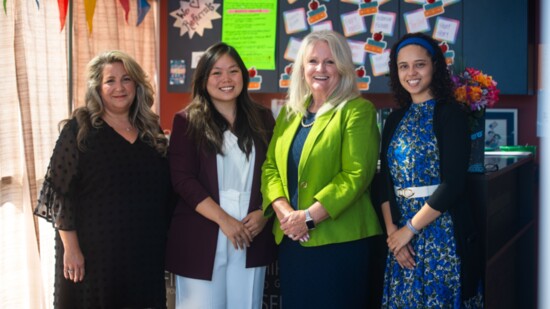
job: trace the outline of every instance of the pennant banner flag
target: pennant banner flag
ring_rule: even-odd
[[[65,25],[66,18],[67,14],[68,4],[68,0],[58,0],[58,5],[60,17],[60,31],[62,31]]]
[[[147,0],[137,0],[138,6],[138,18],[136,26],[139,26],[143,20],[150,9],[150,6]]]
[[[88,24],[89,33],[92,33],[93,27],[93,17],[95,12],[96,0],[84,0],[85,9],[86,15],[87,24]]]
[[[130,8],[129,0],[119,0],[120,3],[123,8],[123,9],[125,13],[125,19],[128,24],[128,15]]]

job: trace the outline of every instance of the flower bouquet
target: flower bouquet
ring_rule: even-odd
[[[454,94],[457,101],[467,107],[469,111],[473,112],[482,110],[488,107],[493,107],[499,99],[499,91],[497,88],[497,82],[493,80],[491,76],[485,74],[481,71],[473,68],[466,68],[461,74],[451,76],[454,84]]]
[[[485,172],[484,165],[485,138],[484,134],[485,120],[484,116],[486,107],[492,107],[499,101],[499,91],[497,88],[497,82],[493,80],[491,76],[485,74],[481,71],[473,68],[466,68],[461,74],[451,76],[454,86],[454,95],[457,102],[463,106],[468,112],[469,124],[472,147],[470,161],[469,172],[477,172],[481,173]]]

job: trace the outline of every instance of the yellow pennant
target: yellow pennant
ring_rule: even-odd
[[[84,0],[85,10],[86,14],[86,18],[89,31],[89,33],[92,33],[93,25],[93,20],[95,9],[96,4],[96,0]]]

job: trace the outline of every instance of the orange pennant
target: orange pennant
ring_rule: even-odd
[[[86,15],[87,24],[88,24],[89,33],[92,33],[93,27],[93,19],[95,11],[96,1],[97,0],[84,0],[85,9]]]
[[[120,3],[123,8],[123,9],[125,13],[125,19],[128,24],[128,14],[130,9],[130,5],[129,0],[119,0]]]
[[[68,5],[68,0],[58,0],[58,4],[60,19],[60,31],[62,31],[65,25],[67,13]]]

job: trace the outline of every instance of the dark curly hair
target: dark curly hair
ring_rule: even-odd
[[[433,74],[430,87],[431,92],[437,102],[444,103],[448,103],[455,102],[453,91],[453,84],[451,78],[450,72],[447,67],[443,53],[436,41],[427,35],[420,33],[410,33],[405,35],[398,41],[394,44],[391,50],[390,55],[389,68],[390,66],[390,82],[389,82],[392,92],[397,103],[401,107],[405,107],[409,105],[412,100],[411,96],[403,86],[401,85],[398,74],[397,61],[397,47],[406,39],[415,37],[423,39],[432,46],[434,53],[431,58],[433,67]]]

